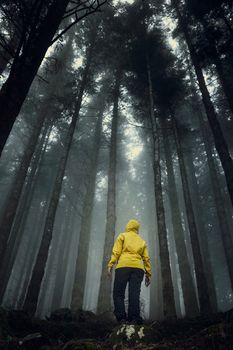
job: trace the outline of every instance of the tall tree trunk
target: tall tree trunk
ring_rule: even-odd
[[[47,146],[49,136],[52,126],[51,124],[49,133],[46,126],[44,126],[44,131],[37,149],[34,154],[30,172],[24,189],[22,194],[23,198],[20,198],[20,203],[17,209],[16,215],[14,221],[13,221],[9,239],[6,247],[2,261],[2,267],[0,271],[0,278],[1,282],[0,287],[0,300],[2,300],[4,293],[10,277],[14,262],[22,236],[24,226],[35,188],[36,180],[38,176],[38,172]]]
[[[200,249],[201,247],[203,265],[207,282],[209,295],[213,312],[217,312],[217,297],[215,287],[215,283],[214,279],[213,272],[209,250],[209,246],[206,229],[205,227],[203,213],[203,209],[201,206],[201,202],[200,191],[195,174],[195,168],[193,162],[194,158],[191,150],[185,158],[185,163],[186,161],[189,177],[190,188],[192,189],[192,200],[194,204],[194,209],[195,217],[197,221],[197,225],[199,229],[199,233]]]
[[[203,140],[205,147],[211,182],[215,204],[220,227],[223,244],[228,268],[231,285],[233,290],[233,245],[231,233],[231,228],[229,227],[228,220],[226,220],[227,214],[226,206],[222,191],[221,190],[221,186],[218,179],[218,173],[214,159],[213,154],[213,144],[209,130],[202,111],[199,105],[199,102],[197,94],[195,90],[192,72],[190,72],[191,85],[192,93],[195,103],[195,108],[198,117]]]
[[[152,160],[151,154],[148,154],[145,159],[145,169],[147,169],[144,179],[145,184],[147,184],[146,198],[147,198],[144,209],[146,214],[146,220],[150,223],[148,228],[148,244],[151,261],[154,261],[151,266],[152,272],[152,277],[150,287],[149,318],[152,320],[158,320],[163,318],[163,299],[160,286],[162,285],[161,280],[161,270],[159,258],[159,248],[158,235],[155,235],[155,228],[157,225],[156,219],[154,216],[154,224],[151,220],[151,215],[154,215],[155,209],[155,198],[154,193],[151,189],[151,179],[153,182],[153,177]],[[152,140],[146,137],[146,141],[145,148],[151,149],[152,145]],[[152,172],[150,175],[149,168]]]
[[[0,151],[0,155],[12,128],[16,118],[26,97],[33,80],[45,55],[47,50],[50,45],[55,33],[58,28],[68,4],[70,0],[54,0],[48,8],[47,14],[44,19],[36,30],[36,33],[32,32],[22,53],[18,58],[14,60],[8,79],[4,84],[0,92]]]
[[[77,226],[77,206],[74,206],[73,208],[71,217],[69,223],[68,229],[70,233],[70,238],[69,243],[65,246],[66,252],[65,254],[64,265],[61,271],[62,273],[63,271],[64,281],[61,296],[61,307],[70,307],[72,292],[72,284],[75,271],[74,267],[76,254],[75,255],[75,251],[77,251],[78,245],[78,241],[79,235],[77,235],[77,233],[75,229]]]
[[[39,295],[38,303],[37,308],[37,314],[43,314],[44,311],[50,314],[51,312],[51,308],[53,295],[55,284],[56,276],[61,272],[59,267],[60,257],[58,254],[59,249],[59,245],[63,245],[64,249],[64,240],[61,244],[61,239],[63,235],[62,229],[57,229],[59,230],[55,231],[53,236],[46,266],[46,271],[41,285],[41,289]],[[65,219],[66,214],[63,209],[62,218],[62,224]],[[69,241],[67,231],[68,226],[66,226],[66,239]]]
[[[97,308],[98,312],[102,312],[111,310],[111,282],[107,275],[107,264],[110,259],[111,255],[111,250],[114,242],[116,215],[116,164],[117,142],[118,116],[118,107],[120,94],[121,74],[122,74],[119,68],[115,76],[115,85],[113,93],[113,113],[111,129],[110,153],[109,157],[108,180],[107,208],[106,226],[105,233],[105,242],[104,247],[102,268]]]
[[[175,242],[180,273],[181,279],[181,284],[182,288],[186,315],[189,317],[193,317],[197,315],[199,311],[196,293],[190,265],[188,258],[187,249],[186,249],[184,232],[182,224],[180,209],[178,203],[179,203],[174,171],[173,166],[169,136],[167,132],[166,133],[167,124],[163,118],[161,118],[162,122],[162,127],[164,143],[164,149],[166,161],[168,184],[168,194],[171,207],[171,211],[173,228]]]
[[[179,4],[178,0],[171,0],[171,2],[176,11],[179,23],[185,37],[185,39],[189,49],[190,55],[196,74],[200,90],[202,95],[203,103],[205,107],[207,117],[214,137],[214,141],[216,149],[218,153],[225,175],[228,189],[232,204],[233,206],[233,161],[230,155],[227,143],[226,142],[219,122],[217,116],[215,109],[210,97],[205,81],[201,67],[193,44],[188,30],[188,26],[185,19],[182,15],[179,8]]]
[[[65,68],[65,62],[67,62],[70,56],[70,53],[72,49],[72,36],[70,36],[64,50],[60,54],[59,58],[58,58],[61,63],[60,68],[55,77],[54,77],[48,90],[48,96],[45,101],[37,119],[37,123],[33,130],[27,146],[22,157],[20,166],[17,172],[14,183],[6,204],[5,207],[3,216],[0,225],[0,275],[3,268],[2,265],[4,256],[12,227],[14,221],[20,198],[28,171],[31,162],[41,133],[42,127],[47,117],[51,112],[52,107],[51,102],[51,96],[54,96],[54,94],[58,93],[62,83],[61,74],[64,74]],[[47,127],[50,125],[47,123]]]
[[[29,286],[24,304],[24,309],[28,311],[32,314],[34,314],[36,310],[39,293],[42,280],[44,275],[48,254],[50,243],[52,239],[52,234],[55,217],[60,195],[64,175],[69,153],[71,146],[73,136],[79,113],[76,109],[76,113],[73,117],[70,125],[67,137],[65,141],[64,148],[64,153],[60,161],[58,170],[53,189],[52,197],[49,206],[45,224],[44,232],[39,250],[36,261],[34,266],[31,280]]]
[[[38,247],[38,238],[41,234],[41,229],[42,223],[41,219],[46,213],[47,208],[48,207],[44,206],[39,216],[37,213],[37,218],[35,222],[35,229],[30,237],[30,239],[27,243],[25,249],[28,252],[26,256],[23,257],[23,263],[19,271],[18,281],[17,282],[14,289],[16,290],[13,307],[22,309],[28,285],[29,285],[32,269],[31,267],[34,262]],[[14,262],[17,263],[17,260]],[[9,282],[10,284],[10,279]]]
[[[148,228],[149,235],[148,240],[148,245],[150,248],[149,252],[150,254],[151,261],[155,261],[155,262],[152,266],[152,274],[153,276],[151,280],[150,291],[150,302],[149,317],[151,320],[160,319],[162,318],[163,312],[162,297],[160,292],[161,278],[161,274],[159,260],[158,258],[159,254],[158,243],[158,239],[154,234],[154,225],[150,225]],[[148,204],[151,205],[151,202],[148,201]]]
[[[185,203],[190,235],[192,247],[195,266],[195,270],[199,300],[200,308],[200,312],[202,315],[209,314],[211,311],[210,299],[209,297],[206,278],[204,272],[204,268],[201,253],[200,246],[196,224],[193,209],[189,187],[188,183],[187,174],[184,161],[182,149],[179,137],[178,132],[176,121],[174,116],[172,114],[172,124],[173,130],[177,151],[180,170],[183,189],[184,199]]]
[[[87,85],[88,79],[93,53],[97,32],[92,41],[87,54],[87,59],[79,92],[71,122],[66,139],[64,143],[64,152],[60,160],[51,198],[45,223],[44,232],[37,257],[33,270],[32,277],[28,289],[24,304],[24,309],[28,311],[33,315],[36,311],[40,288],[44,275],[48,254],[49,248],[52,238],[53,229],[56,212],[58,204],[67,162],[69,155],[76,126],[79,116],[83,95]]]
[[[174,236],[173,231],[172,224],[169,220],[166,223],[168,237],[170,265],[171,267],[172,278],[173,284],[176,312],[177,319],[182,317],[182,305],[180,293],[181,286],[179,285],[180,283],[180,273],[178,265]],[[165,191],[163,193],[165,212],[167,212],[166,218],[167,217],[169,210],[168,205],[169,207],[169,199]]]
[[[202,17],[201,22],[203,26],[205,34],[207,38],[211,49],[212,57],[219,79],[220,82],[227,100],[229,106],[232,113],[233,115],[233,101],[232,96],[233,94],[232,85],[229,79],[226,75],[226,72],[224,72],[224,67],[222,62],[219,56],[216,45],[216,41],[214,37],[214,33],[211,33],[207,22],[204,17],[203,19]]]
[[[96,179],[98,164],[98,160],[101,141],[102,124],[103,114],[105,106],[104,99],[99,103],[101,103],[94,139],[94,145],[92,155],[90,174],[88,181],[88,186],[84,201],[83,210],[79,240],[78,249],[78,253],[76,263],[74,282],[72,294],[71,309],[77,309],[82,308],[83,304],[84,293],[86,277],[88,258],[88,254],[87,254],[89,246],[91,227],[91,221],[94,202],[95,190]]]
[[[67,267],[68,268],[67,264],[69,255],[70,243],[71,238],[72,238],[70,234],[70,229],[69,229],[67,233],[67,228],[70,228],[70,222],[72,220],[73,216],[73,211],[74,211],[72,207],[68,207],[67,213],[66,214],[64,218],[64,223],[62,229],[61,236],[61,240],[59,244],[58,253],[59,260],[60,262],[58,266],[59,271],[57,271],[55,282],[54,290],[51,309],[52,311],[56,309],[61,307],[62,298],[64,287],[66,271]],[[69,237],[67,240],[67,235],[69,235]]]
[[[175,317],[176,315],[175,303],[174,294],[170,264],[168,245],[168,241],[165,218],[165,214],[163,200],[161,177],[160,156],[160,139],[158,127],[158,121],[155,116],[154,111],[154,105],[153,90],[151,76],[150,66],[149,62],[149,58],[147,56],[147,74],[149,94],[150,110],[150,118],[152,130],[153,150],[153,159],[154,181],[154,185],[156,208],[159,243],[162,280],[163,302],[164,317]]]
[[[44,107],[38,118],[37,125],[34,129],[29,141],[28,145],[21,160],[20,166],[17,172],[15,180],[12,186],[12,189],[8,198],[4,211],[0,226],[0,271],[2,271],[2,267],[4,256],[12,227],[16,213],[19,201],[23,188],[28,171],[29,166],[38,141],[43,123],[46,113]]]

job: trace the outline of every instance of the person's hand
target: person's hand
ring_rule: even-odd
[[[112,273],[112,267],[108,267],[108,268],[107,272],[109,277],[111,277]]]
[[[149,276],[145,276],[145,284],[147,288],[150,284],[151,282],[151,280]]]

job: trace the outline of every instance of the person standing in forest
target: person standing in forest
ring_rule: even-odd
[[[111,276],[114,264],[116,263],[114,286],[113,291],[114,309],[114,313],[118,322],[122,323],[127,322],[135,324],[142,324],[142,319],[140,315],[140,295],[141,283],[145,274],[145,283],[147,287],[149,286],[151,277],[151,265],[146,243],[139,235],[139,229],[140,225],[137,220],[130,220],[126,226],[126,231],[119,234],[113,246],[111,259],[108,264],[108,275]],[[128,297],[129,301],[128,306],[128,316],[126,316],[124,300],[127,283],[128,283]]]

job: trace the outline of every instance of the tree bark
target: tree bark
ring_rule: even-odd
[[[179,203],[174,171],[173,167],[171,151],[169,136],[166,132],[167,124],[163,118],[161,118],[162,122],[162,127],[164,143],[164,149],[166,162],[168,183],[168,194],[171,207],[171,211],[173,228],[175,242],[180,273],[181,279],[181,284],[183,292],[184,303],[185,307],[185,312],[188,317],[193,317],[198,315],[199,311],[196,293],[190,265],[188,258],[187,249],[186,250],[184,231],[182,225],[181,215],[180,210],[178,203]]]
[[[147,61],[147,74],[149,95],[150,111],[150,118],[152,130],[153,148],[153,159],[154,181],[154,185],[156,208],[157,221],[159,242],[160,254],[161,270],[162,280],[163,302],[163,309],[165,317],[175,317],[176,315],[174,292],[172,281],[170,262],[169,256],[167,232],[166,227],[165,214],[163,200],[161,177],[160,156],[160,139],[158,127],[158,121],[155,116],[154,111],[154,105],[153,90],[151,76],[150,66],[148,57],[146,57]]]
[[[192,198],[194,205],[194,211],[197,224],[199,231],[199,238],[203,264],[204,269],[208,287],[208,289],[211,305],[213,312],[217,312],[217,298],[214,278],[209,249],[209,245],[204,220],[203,213],[203,209],[201,206],[201,200],[199,187],[197,181],[195,174],[195,169],[193,161],[192,149],[189,154],[185,157],[189,176],[190,186],[192,190]]]
[[[208,28],[208,24],[204,17],[203,19],[202,17],[201,22],[206,36],[208,40],[210,46],[214,64],[215,65],[218,76],[229,106],[232,114],[233,114],[233,101],[232,96],[233,94],[232,85],[226,76],[222,62],[217,51],[216,42],[214,37],[214,33],[210,33],[210,28]]]
[[[217,214],[221,231],[221,234],[227,263],[232,290],[233,288],[233,244],[231,232],[231,228],[229,226],[228,220],[226,220],[228,214],[227,213],[226,206],[221,189],[221,186],[218,179],[218,173],[214,159],[213,154],[213,142],[206,122],[202,111],[200,107],[198,97],[195,88],[192,73],[190,70],[191,89],[195,104],[195,108],[199,122],[203,141],[204,142],[206,155],[209,169],[211,182],[216,209]]]
[[[200,124],[204,142],[207,159],[210,175],[211,183],[213,191],[214,200],[216,208],[216,212],[218,217],[225,254],[231,285],[233,290],[233,245],[231,233],[231,230],[228,223],[226,206],[220,186],[219,180],[218,179],[218,175],[214,159],[213,158],[213,148],[211,144],[210,135],[208,131],[208,127],[205,122],[201,111],[199,110],[198,116]]]
[[[188,222],[191,241],[193,253],[195,267],[195,271],[197,284],[197,288],[199,297],[200,311],[201,314],[204,315],[211,313],[211,308],[210,299],[208,293],[207,283],[206,278],[204,272],[204,268],[201,253],[200,246],[196,224],[193,209],[189,187],[188,183],[187,174],[184,161],[182,149],[179,137],[178,132],[176,121],[174,116],[172,116],[172,122],[173,132],[175,140],[177,151],[180,170],[183,189],[184,198]]]
[[[67,62],[72,48],[72,39],[71,35],[65,47],[65,48],[60,54],[59,59],[61,63],[60,68],[55,77],[54,77],[48,90],[48,96],[44,102],[42,108],[39,113],[36,126],[34,128],[28,143],[27,147],[24,152],[19,169],[18,170],[9,196],[7,202],[5,206],[4,213],[0,225],[0,277],[2,272],[4,273],[5,269],[2,265],[3,265],[4,256],[7,250],[7,246],[12,228],[13,223],[15,218],[19,202],[23,189],[28,172],[29,167],[36,149],[43,125],[47,117],[51,112],[52,107],[51,102],[51,97],[58,92],[61,87],[63,83],[61,78],[61,74],[64,74],[65,68],[64,62]],[[47,123],[47,129],[51,121]],[[46,133],[46,126],[44,126],[45,130]]]
[[[120,93],[121,75],[121,71],[119,68],[115,76],[115,85],[113,93],[113,113],[111,129],[110,154],[109,158],[108,179],[107,209],[106,225],[105,234],[105,242],[104,247],[102,268],[100,284],[100,288],[98,298],[98,302],[97,309],[99,313],[111,310],[111,282],[107,275],[107,264],[110,259],[111,255],[111,251],[114,241],[115,232],[116,214],[116,165],[117,143],[118,115],[118,108]]]
[[[44,126],[44,130],[37,150],[34,154],[33,159],[31,166],[31,170],[24,189],[22,194],[23,198],[20,198],[20,203],[17,209],[14,221],[12,223],[12,227],[10,232],[10,236],[6,247],[2,261],[2,267],[0,271],[0,278],[1,282],[0,289],[0,300],[2,300],[3,296],[9,280],[14,263],[15,259],[23,232],[24,224],[26,220],[35,188],[36,181],[38,174],[39,168],[43,158],[47,145],[48,139],[51,129],[48,131],[46,126]],[[52,128],[52,126],[49,127]]]
[[[69,234],[69,239],[67,239],[67,233],[70,234],[70,221],[72,220],[73,216],[73,209],[71,206],[64,217],[64,224],[62,230],[61,236],[61,240],[59,244],[58,253],[59,263],[58,267],[59,271],[57,271],[55,281],[54,292],[53,294],[51,310],[53,311],[61,307],[62,298],[64,287],[65,282],[65,278],[69,253],[70,245],[70,241],[72,237],[71,238]]]
[[[4,210],[4,213],[1,221],[0,228],[0,271],[2,271],[3,260],[12,227],[16,213],[18,205],[23,188],[28,171],[29,166],[33,156],[41,131],[45,116],[45,111],[44,107],[38,118],[37,125],[34,129],[31,136],[27,147],[21,160],[20,166],[17,172],[15,181],[14,182]]]
[[[75,109],[65,142],[64,143],[64,152],[60,160],[51,198],[45,223],[44,232],[37,257],[33,270],[32,276],[24,303],[24,309],[33,314],[36,312],[38,298],[42,281],[44,274],[47,261],[49,248],[52,238],[53,229],[56,212],[58,204],[67,162],[69,155],[76,126],[79,116],[83,95],[87,85],[89,74],[97,32],[91,44],[87,54],[87,59],[77,100],[75,105]]]
[[[36,220],[35,225],[35,229],[32,234],[25,248],[28,252],[27,256],[23,258],[23,262],[21,268],[19,272],[18,280],[14,288],[15,292],[14,304],[12,305],[16,308],[22,309],[28,285],[29,285],[32,269],[31,267],[34,262],[36,254],[37,254],[38,246],[38,237],[40,237],[41,233],[41,219],[46,213],[47,208],[48,207],[44,206],[41,214],[37,215],[38,225]],[[9,282],[10,284],[10,280],[9,278]]]
[[[91,229],[91,221],[94,202],[95,190],[96,179],[98,164],[98,160],[101,141],[102,124],[103,114],[105,106],[104,100],[102,100],[97,123],[96,128],[94,139],[94,145],[92,155],[91,167],[90,172],[90,176],[88,180],[88,186],[84,201],[83,210],[78,248],[78,253],[76,263],[74,282],[72,294],[71,309],[78,309],[82,308],[83,304],[84,293],[86,277],[88,258],[88,253],[90,237]]]
[[[58,28],[68,4],[70,0],[54,0],[50,6],[48,6],[48,12],[44,19],[36,30],[36,33],[32,32],[22,53],[18,58],[14,60],[8,79],[4,84],[0,92],[0,151],[0,155],[12,128],[16,118],[26,97],[32,82],[45,55],[47,50],[50,45],[55,33]]]
[[[231,200],[233,206],[233,161],[230,155],[227,143],[226,142],[219,122],[217,116],[215,109],[210,97],[205,81],[201,67],[197,57],[197,55],[190,36],[185,18],[182,15],[179,8],[179,4],[177,0],[171,0],[172,5],[176,12],[180,26],[182,30],[185,37],[186,42],[189,49],[190,55],[196,74],[199,86],[202,96],[203,103],[205,108],[207,117],[214,137],[214,141],[216,149],[219,155],[220,160],[225,174],[227,186]]]

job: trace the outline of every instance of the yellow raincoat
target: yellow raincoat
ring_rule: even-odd
[[[135,268],[139,268],[144,270],[147,276],[151,276],[151,270],[150,259],[148,253],[146,242],[139,236],[138,231],[140,225],[137,220],[130,220],[126,226],[126,232],[119,234],[114,244],[111,258],[108,264],[108,267],[112,268],[115,263],[117,263],[116,268],[129,267]]]

